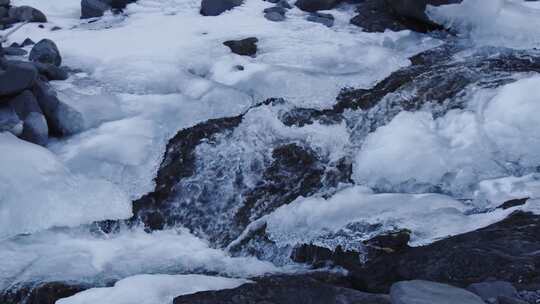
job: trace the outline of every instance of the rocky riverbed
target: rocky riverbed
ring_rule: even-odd
[[[0,304],[138,303],[367,303],[438,303],[537,303],[540,299],[540,208],[540,123],[540,1],[496,0],[488,6],[481,0],[372,1],[288,0],[121,0],[0,0]]]

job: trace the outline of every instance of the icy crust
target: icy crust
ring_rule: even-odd
[[[354,168],[354,178],[357,183],[385,189],[414,184],[428,184],[463,198],[470,198],[477,184],[483,180],[515,175],[520,176],[536,172],[540,159],[537,152],[540,147],[540,128],[537,122],[536,113],[540,113],[540,94],[536,94],[536,89],[540,84],[540,77],[534,76],[520,80],[497,89],[488,89],[478,90],[471,96],[468,104],[464,110],[453,110],[441,117],[434,119],[431,113],[422,111],[414,112],[401,112],[388,124],[369,134],[357,155]]]
[[[488,6],[484,0],[466,0],[459,4],[441,6],[428,8],[428,14],[433,20],[459,32],[462,36],[470,38],[475,43],[479,45],[486,45],[507,47],[519,49],[527,49],[538,48],[540,45],[540,7],[537,3],[520,0],[496,0],[490,1]]]
[[[21,140],[9,133],[0,133],[0,240],[17,234],[34,232],[54,226],[76,226],[98,220],[126,218],[132,216],[130,200],[121,190],[111,183],[101,180],[88,178],[71,172],[54,154],[44,148]]]
[[[2,242],[0,249],[0,290],[20,287],[35,282],[69,282],[99,286],[141,273],[154,274],[216,273],[227,276],[240,277],[254,276],[279,270],[270,263],[259,261],[254,258],[232,258],[222,251],[210,248],[206,242],[182,230],[175,230],[147,233],[141,229],[125,230],[117,234],[107,235],[98,235],[90,233],[85,228],[79,229],[60,229],[44,231],[30,235],[17,237]]]
[[[98,303],[131,304],[135,303],[144,304],[160,304],[171,303],[174,298],[181,295],[194,293],[202,291],[225,289],[234,288],[248,282],[247,280],[199,275],[170,275],[156,274],[154,275],[139,275],[126,278],[115,283],[114,287],[99,288],[95,288],[84,291],[68,298],[61,299],[56,302],[58,304],[91,304]]]

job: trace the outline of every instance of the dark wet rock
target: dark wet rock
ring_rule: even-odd
[[[306,19],[309,21],[322,24],[328,27],[332,27],[334,24],[334,16],[330,14],[320,13],[311,13]]]
[[[441,282],[463,287],[474,283],[483,282],[491,278],[510,282],[519,289],[537,290],[540,286],[540,270],[537,252],[540,252],[540,216],[523,212],[515,212],[506,219],[479,230],[441,240],[427,246],[407,248],[399,252],[379,256],[370,260],[364,265],[347,265],[358,289],[373,292],[387,292],[391,284],[398,281],[420,279]]]
[[[298,263],[302,263],[311,265],[316,268],[331,266],[341,266],[334,263],[339,260],[339,263],[345,265],[352,264],[356,264],[362,259],[362,255],[359,251],[343,250],[340,245],[334,250],[310,244],[303,244],[294,248],[291,254],[291,260],[292,260]]]
[[[181,296],[174,299],[174,304],[206,304],[215,303],[230,304],[263,303],[286,304],[292,303],[303,304],[330,304],[334,303],[377,304],[390,304],[389,298],[385,295],[369,294],[346,288],[331,285],[306,276],[272,276],[253,279],[255,283],[248,283],[236,288],[226,290],[201,292],[189,295]]]
[[[255,56],[255,55],[257,51],[257,45],[258,39],[254,37],[249,37],[251,38],[247,38],[239,40],[232,40],[222,43],[226,46],[230,48],[233,53],[244,56]]]
[[[49,130],[51,134],[61,136],[72,135],[79,132],[83,129],[83,119],[81,114],[65,103],[59,100],[55,92],[51,86],[42,80],[37,80],[33,88],[33,92],[47,120]]]
[[[26,90],[11,99],[10,98],[9,102],[17,114],[21,119],[25,119],[29,114],[33,112],[42,113],[41,109],[36,99],[33,94],[30,90]]]
[[[243,4],[243,0],[202,0],[201,5],[200,14],[204,16],[218,16],[224,12],[232,9]]]
[[[264,17],[268,20],[275,22],[280,22],[285,20],[286,18],[286,10],[284,7],[278,6],[274,6],[276,7],[267,8],[263,11],[264,13]]]
[[[321,10],[328,10],[333,9],[336,5],[340,3],[340,1],[338,0],[297,0],[295,4],[295,6],[296,6],[302,10],[309,12],[315,12]]]
[[[51,64],[37,62],[33,62],[40,75],[44,76],[49,80],[51,81],[56,80],[65,80],[69,78],[69,74],[65,68],[61,67]]]
[[[87,286],[79,285],[71,285],[65,282],[50,282],[48,283],[44,283],[26,286],[20,286],[11,290],[7,290],[0,294],[0,303],[5,304],[54,304],[57,300],[71,296],[88,288]]]
[[[385,253],[391,253],[400,252],[408,248],[408,242],[410,241],[410,237],[411,231],[405,229],[403,230],[391,231],[374,237],[368,240],[363,242],[364,246],[370,251],[374,251],[374,255],[378,255],[381,251]],[[371,256],[372,254],[367,255]]]
[[[391,8],[394,14],[398,16],[403,19],[409,19],[416,20],[423,23],[427,25],[431,24],[437,26],[429,18],[426,14],[426,9],[427,5],[438,6],[459,3],[463,0],[385,0]]]
[[[529,199],[530,198],[523,198],[519,199],[513,199],[505,202],[499,206],[497,208],[505,210],[511,208],[524,205]]]
[[[22,46],[18,44],[19,43],[14,42],[8,47],[16,48],[20,48]]]
[[[23,49],[18,47],[14,47],[10,46],[11,47],[4,48],[4,53],[5,55],[16,56],[23,56],[27,54],[28,53],[27,51]]]
[[[467,290],[477,295],[485,301],[489,303],[490,302],[496,302],[499,296],[502,296],[510,298],[515,298],[518,296],[518,292],[514,286],[511,283],[502,281],[485,281],[487,282],[475,283],[468,286]]]
[[[392,285],[390,295],[392,304],[430,304],[434,303],[441,304],[485,304],[480,297],[466,290],[439,283],[419,280],[415,280],[411,281],[405,281],[396,283]]]
[[[29,56],[29,60],[34,62],[38,62],[46,64],[51,64],[57,66],[61,66],[62,59],[59,51],[55,43],[51,40],[47,39],[43,39],[33,46]]]
[[[285,0],[281,0],[276,3],[277,8],[278,7],[281,7],[286,9],[290,9],[294,8],[289,4],[289,2]]]
[[[162,229],[167,223],[166,213],[168,212],[167,199],[174,196],[174,187],[181,179],[194,175],[196,168],[196,158],[195,149],[201,142],[228,130],[233,129],[239,125],[242,120],[242,115],[233,117],[211,120],[193,127],[185,129],[177,133],[168,143],[165,155],[155,180],[156,184],[156,188],[153,192],[146,195],[134,202],[133,207],[136,218],[141,220],[149,229],[154,230]]]
[[[351,19],[351,23],[361,27],[368,32],[383,32],[386,30],[399,31],[407,29],[423,33],[438,30],[443,30],[443,27],[429,20],[425,13],[426,3],[437,5],[446,4],[457,1],[433,0],[435,1],[415,0],[366,0],[357,5],[357,11],[358,15]]]
[[[29,88],[33,85],[37,78],[38,73],[35,67],[30,63],[10,61],[3,66],[0,66],[0,96],[6,96],[15,95]]]
[[[11,7],[9,10],[9,17],[16,20],[20,22],[25,22],[23,21],[42,23],[47,22],[46,16],[40,11],[32,7],[28,6],[20,6],[16,7]]]
[[[0,18],[4,18],[8,16],[8,11],[9,11],[7,7],[0,6]]]

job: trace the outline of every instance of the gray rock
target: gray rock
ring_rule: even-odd
[[[404,281],[393,284],[391,288],[390,295],[393,304],[458,304],[485,304],[485,302],[478,296],[466,290],[443,284],[428,281],[416,280],[411,281]]]
[[[215,16],[219,15],[224,12],[232,9],[237,6],[243,5],[243,0],[202,0],[201,5],[200,14],[204,16]]]
[[[44,39],[35,44],[30,53],[29,58],[30,61],[37,62],[59,66],[61,65],[62,59],[59,51],[55,43],[51,40],[47,39]]]
[[[275,22],[277,22],[284,21],[286,18],[285,13],[286,15],[286,9],[282,7],[277,6],[275,7],[268,8],[263,11],[264,13],[264,17],[268,20]]]
[[[37,78],[38,73],[36,69],[32,64],[23,62],[8,62],[3,70],[0,66],[0,96],[6,96],[15,95],[31,87],[34,83]]]
[[[281,7],[287,9],[292,9],[292,6],[285,0],[281,0],[276,3],[276,6]]]
[[[294,4],[302,10],[310,12],[315,12],[321,10],[329,10],[334,8],[340,1],[338,0],[296,0],[298,1]]]
[[[99,0],[82,0],[81,3],[81,19],[83,19],[99,17],[103,16],[104,13],[112,8],[107,2]]]
[[[6,7],[0,6],[0,18],[3,18],[8,16],[8,11],[9,11]]]
[[[0,0],[0,6],[9,6],[10,4],[10,0]]]
[[[21,46],[24,47],[31,45],[34,45],[35,43],[34,41],[29,38],[27,38],[22,42]]]
[[[497,299],[498,304],[529,304],[529,303],[523,300],[517,298],[504,296],[499,296]]]
[[[463,0],[385,0],[395,13],[401,17],[415,19],[422,22],[429,23],[433,23],[426,14],[425,12],[427,5],[432,5],[436,6],[459,3]]]
[[[42,111],[33,93],[29,90],[26,90],[21,93],[10,100],[10,104],[20,119],[24,120],[29,114],[33,112],[42,113]]]
[[[322,24],[328,27],[332,27],[334,24],[334,16],[330,14],[319,13],[315,12],[317,13],[311,13],[306,19],[309,21]]]
[[[37,62],[34,63],[34,64],[39,73],[44,76],[49,80],[66,80],[69,76],[67,71],[63,68],[55,65]]]
[[[250,37],[243,39],[239,40],[235,40],[225,41],[223,44],[231,49],[232,52],[239,55],[246,56],[253,56],[256,54],[257,50],[257,45],[258,39],[254,37]]]
[[[84,125],[83,115],[73,108],[65,103],[59,100],[54,90],[46,83],[38,79],[34,87],[34,95],[35,95],[39,105],[46,117],[50,133],[61,136],[71,135],[82,131]]]
[[[43,114],[36,112],[31,112],[24,120],[23,125],[23,129],[22,133],[20,137],[25,140],[42,146],[46,145],[48,141],[48,134],[49,132],[47,123],[45,118]]]
[[[4,53],[5,55],[16,56],[23,56],[27,54],[28,53],[27,51],[23,49],[18,47],[13,47],[12,46],[4,48]]]
[[[21,122],[21,121],[13,109],[9,104],[2,104],[4,105],[0,105],[0,132],[8,131],[10,132],[14,132],[14,131]]]
[[[504,296],[512,298],[517,296],[517,290],[511,283],[503,281],[486,281],[488,282],[474,283],[468,286],[467,289],[480,297],[485,301],[490,301],[495,302],[499,296]]]
[[[23,21],[42,23],[47,22],[46,16],[40,11],[32,7],[28,6],[20,6],[16,7],[11,7],[8,13],[9,17],[15,19],[20,22],[25,22]]]

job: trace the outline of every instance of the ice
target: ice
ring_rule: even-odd
[[[127,218],[131,216],[131,203],[127,196],[114,185],[105,181],[91,179],[70,172],[56,156],[44,148],[21,140],[9,133],[0,133],[0,200],[0,239],[22,233],[30,233],[54,226],[75,226],[97,220]]]
[[[413,112],[401,112],[388,124],[369,134],[356,157],[354,168],[354,178],[357,183],[371,186],[383,190],[390,189],[412,191],[424,191],[421,185],[431,185],[431,189],[451,193],[457,197],[470,198],[477,185],[480,181],[504,176],[534,173],[540,160],[537,152],[540,147],[540,131],[536,115],[540,110],[538,101],[540,97],[534,88],[540,86],[540,77],[534,75],[496,89],[479,90],[472,96],[467,109],[449,111],[445,116],[435,119],[430,112],[423,111]]]
[[[113,287],[101,288],[95,288],[81,292],[73,296],[58,300],[55,304],[92,304],[96,303],[109,304],[130,304],[134,303],[145,304],[164,304],[171,303],[174,298],[178,296],[203,291],[234,288],[248,282],[247,280],[225,278],[200,275],[170,275],[157,274],[153,275],[139,275],[126,278],[117,282]]]
[[[0,243],[0,291],[19,283],[49,281],[67,281],[92,284],[96,286],[137,274],[156,274],[216,273],[236,277],[243,277],[281,271],[270,263],[259,261],[254,258],[231,257],[220,250],[210,248],[207,243],[184,230],[175,230],[159,231],[149,234],[140,229],[122,231],[118,234],[107,235],[91,234],[85,229],[60,229],[44,231],[30,235],[10,239]]]
[[[478,45],[486,45],[507,47],[519,49],[525,49],[538,48],[540,45],[540,6],[534,4],[534,2],[526,2],[522,0],[490,0],[488,6],[484,0],[465,0],[460,4],[448,5],[437,7],[429,7],[428,12],[429,16],[436,21],[456,30],[461,34],[468,37]]]
[[[473,207],[450,197],[438,194],[375,194],[368,188],[361,186],[353,186],[339,192],[327,199],[314,197],[310,198],[301,198],[288,205],[281,207],[264,219],[267,225],[266,230],[271,240],[275,241],[279,246],[294,245],[300,243],[313,243],[332,248],[338,245],[355,250],[359,250],[359,242],[382,232],[403,228],[412,230],[411,245],[418,245],[426,244],[442,238],[466,232],[480,228],[503,219],[515,209],[504,210],[498,209],[489,213],[469,214]],[[358,224],[368,227],[366,231],[341,243],[336,244],[334,239],[326,240],[326,236],[348,229],[348,224]]]

